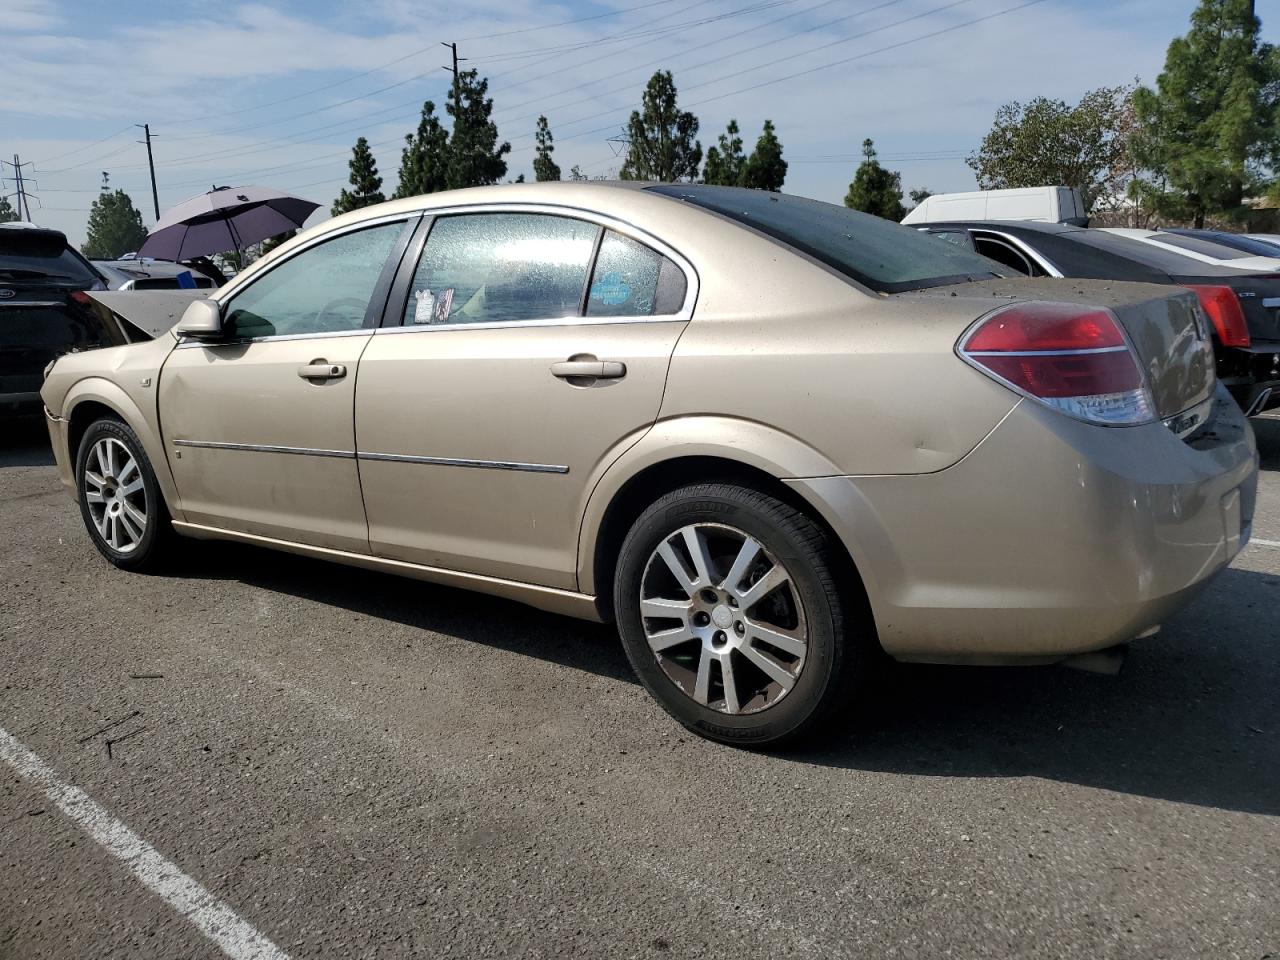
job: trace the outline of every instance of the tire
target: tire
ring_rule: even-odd
[[[840,584],[829,535],[802,512],[771,496],[729,483],[706,483],[680,488],[661,497],[638,517],[622,544],[614,585],[614,601],[620,635],[629,661],[644,686],[675,719],[700,736],[737,746],[774,746],[809,737],[851,705],[858,686],[872,666],[878,645],[871,619],[852,584]],[[695,546],[703,556],[704,577],[694,557]]]
[[[176,539],[168,510],[156,480],[154,470],[136,433],[121,420],[103,418],[92,423],[83,435],[75,460],[76,494],[85,526],[98,551],[118,568],[134,571],[154,570],[170,557]]]

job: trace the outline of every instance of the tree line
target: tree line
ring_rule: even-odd
[[[736,118],[705,153],[697,136],[700,125],[694,114],[680,109],[672,72],[656,71],[643,91],[640,109],[632,112],[626,129],[627,151],[619,172],[621,180],[694,181],[780,191],[788,168],[774,124],[767,118],[753,150],[747,155]],[[446,98],[445,110],[452,122],[446,130],[432,100],[424,102],[417,131],[406,136],[398,172],[398,184],[392,199],[466,187],[496,184],[507,175],[510,144],[499,139],[486,79],[474,69],[461,72]],[[333,216],[384,201],[383,180],[366,138],[360,137],[353,146],[348,182],[330,208]],[[538,117],[534,135],[535,151],[532,167],[536,182],[561,181],[563,172],[554,159],[554,138],[546,115]],[[567,179],[589,179],[575,164]]]

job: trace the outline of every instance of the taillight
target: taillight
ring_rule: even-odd
[[[1199,299],[1202,307],[1210,319],[1222,345],[1230,347],[1249,347],[1251,342],[1246,320],[1239,299],[1233,289],[1227,286],[1207,285],[1191,285],[1190,289],[1194,291]]]
[[[91,303],[91,299],[84,291],[78,290],[73,290],[69,295],[72,300],[80,305],[87,306]]]
[[[984,317],[961,339],[957,349],[961,358],[1022,394],[1076,418],[1090,422],[1111,425],[1134,425],[1154,420],[1154,404],[1135,357],[1114,314],[1102,308],[1050,302],[1026,302],[1003,307]]]

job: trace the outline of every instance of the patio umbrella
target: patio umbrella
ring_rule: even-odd
[[[299,227],[320,204],[267,188],[254,186],[232,187],[223,186],[183,202],[167,211],[150,232],[137,255],[176,261],[233,250],[240,251],[251,245]]]

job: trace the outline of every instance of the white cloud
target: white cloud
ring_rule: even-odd
[[[54,28],[60,21],[53,0],[7,0],[3,18],[4,29],[8,32],[32,32]]]

